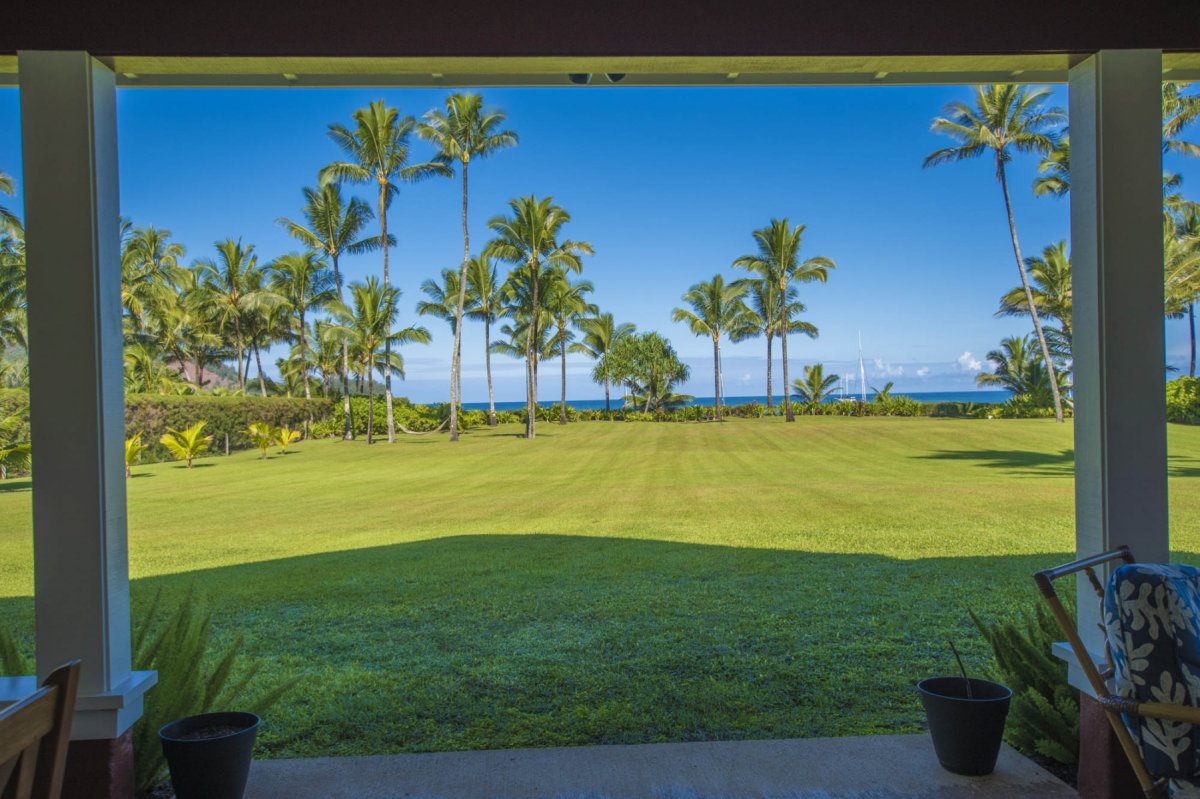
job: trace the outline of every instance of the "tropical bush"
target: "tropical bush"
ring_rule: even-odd
[[[1180,377],[1166,383],[1167,418],[1169,422],[1192,424],[1200,424],[1200,378],[1186,377]]]
[[[5,479],[17,473],[28,471],[31,465],[31,445],[29,441],[28,407],[23,407],[8,415],[0,417],[0,479]]]
[[[302,438],[302,433],[297,430],[293,430],[286,426],[273,429],[273,438],[275,445],[279,447],[280,454],[286,454],[289,446]]]
[[[275,426],[301,427],[308,418],[309,408],[318,419],[334,413],[331,400],[319,397],[307,402],[304,398],[200,395],[178,396],[131,394],[126,396],[126,436],[141,435],[143,442],[159,442],[162,434],[171,428],[180,429],[188,426],[198,419],[207,421],[206,431],[212,435],[216,449],[224,449],[226,440],[230,450],[252,448],[247,429],[251,423],[262,422]],[[147,447],[142,460],[149,462],[167,460],[172,457],[164,445],[156,443]],[[336,420],[340,434],[340,403],[337,403]]]
[[[203,435],[202,432],[206,424],[203,420],[180,432],[171,428],[160,438],[160,442],[171,454],[174,458],[185,462],[187,468],[191,469],[195,458],[207,452],[213,439],[213,435]]]
[[[245,431],[250,441],[254,447],[260,450],[261,455],[261,459],[266,459],[268,451],[275,441],[275,428],[264,422],[257,422],[249,425]]]
[[[1061,630],[1044,603],[1038,602],[1033,608],[1012,618],[986,623],[971,612],[971,617],[994,652],[997,679],[1012,689],[1013,697],[1004,738],[1019,751],[1038,755],[1068,766],[1076,764],[1079,756],[1079,693],[1067,683],[1067,664],[1051,654],[1051,645],[1061,637]]]
[[[136,434],[125,441],[125,474],[126,478],[132,477],[132,467],[139,462],[142,454],[146,448],[142,441],[140,434]]]

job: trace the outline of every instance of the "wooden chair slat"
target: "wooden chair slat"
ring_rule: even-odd
[[[78,683],[79,664],[77,660],[56,669],[33,695],[0,711],[0,797],[8,799],[56,799],[60,796]]]

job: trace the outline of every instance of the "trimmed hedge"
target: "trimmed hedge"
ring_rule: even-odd
[[[302,398],[238,396],[128,394],[126,398],[125,421],[127,438],[139,434],[147,448],[142,457],[143,462],[153,462],[171,459],[169,454],[158,440],[170,428],[182,430],[200,421],[207,422],[203,433],[214,436],[210,452],[217,454],[225,452],[225,435],[229,435],[229,449],[246,449],[252,446],[245,431],[250,423],[265,422],[275,427],[286,426],[296,429],[301,428],[311,413],[314,419],[329,415],[332,403],[326,398],[315,398],[308,402]]]

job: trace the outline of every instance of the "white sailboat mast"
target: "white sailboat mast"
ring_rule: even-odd
[[[862,341],[861,330],[859,333],[859,361],[860,397],[861,402],[865,403],[866,399],[865,392],[866,392],[865,371],[862,350]]]

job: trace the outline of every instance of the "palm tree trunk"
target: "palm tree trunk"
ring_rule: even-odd
[[[342,356],[341,365],[341,372],[343,395],[343,440],[352,440],[353,436],[349,384],[349,371],[348,344],[344,339],[341,343]],[[338,253],[334,252],[331,257],[339,304],[344,302],[343,290],[338,261]]]
[[[1056,422],[1064,422],[1062,402],[1056,371],[1039,317],[1019,245],[1007,182],[1005,168],[999,152],[997,152],[997,173],[1001,185],[1014,253],[1035,331],[1042,351],[1053,396]]]
[[[530,267],[532,283],[532,297],[530,313],[530,321],[527,331],[527,345],[526,349],[529,375],[529,380],[527,393],[528,413],[526,437],[532,440],[536,435],[537,381],[537,356],[536,345],[538,341],[538,325],[540,305],[539,296],[539,288],[538,259],[536,251],[530,261]]]
[[[311,391],[308,378],[307,363],[307,347],[305,314],[302,310],[299,314],[300,330],[299,340],[300,344],[301,377],[304,385],[306,416],[304,427],[304,437],[308,439],[310,426],[313,421],[311,406]]]
[[[1195,377],[1197,354],[1197,346],[1195,322],[1194,307],[1194,302],[1188,304],[1188,313],[1190,337],[1190,352],[1189,377]]]
[[[384,374],[387,430],[389,443],[395,443],[395,431],[391,374],[390,364],[391,346],[390,336],[392,331],[388,330],[389,337],[385,341],[385,363],[389,365]],[[390,287],[389,276],[389,250],[387,232],[386,203],[386,185],[381,182],[378,201],[381,231],[381,245],[383,249],[383,282],[385,290]],[[373,376],[368,377],[369,382],[373,380]]]
[[[464,161],[462,165],[462,196],[461,219],[464,247],[461,267],[455,319],[454,348],[452,359],[452,390],[450,416],[450,441],[458,441],[456,402],[461,402],[461,397],[458,396],[461,391],[461,332],[465,301],[465,292],[469,255],[468,203],[468,164]]]
[[[773,376],[772,369],[772,365],[773,334],[767,334],[766,338],[768,359],[767,364],[767,411],[773,411],[773,387],[772,382]]]
[[[795,417],[790,397],[791,391],[791,385],[789,379],[786,320],[783,320],[780,334],[781,340],[782,374],[784,389],[783,395],[785,411],[785,422],[795,422]]]
[[[719,362],[719,339],[715,334],[713,338],[714,356],[714,387],[715,419],[721,421],[720,371]]]
[[[606,377],[604,381],[605,395],[605,412],[606,420],[611,419],[610,396],[610,386],[609,379]]]
[[[566,406],[566,364],[565,360],[566,352],[565,333],[564,320],[559,319],[559,332],[561,361],[561,386],[560,425],[567,425]]]
[[[368,406],[367,433],[367,445],[374,444],[373,437],[373,406],[374,402],[373,385],[373,371],[368,369],[367,382]]]
[[[238,387],[240,391],[244,392],[245,386],[245,382],[242,370],[244,347],[241,334],[240,321],[235,316],[235,344],[237,364],[237,375]]]
[[[266,390],[260,353],[260,349],[256,340],[252,347],[257,367],[257,375],[260,388],[260,396],[266,397]]]
[[[497,423],[495,408],[492,377],[490,358],[490,319],[485,317],[485,367],[487,380],[489,401],[489,408],[488,423],[490,427],[495,427]],[[487,312],[490,313],[490,307]]]

